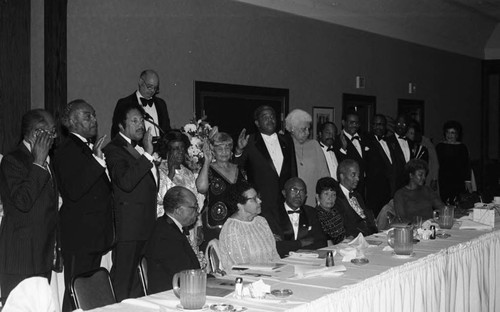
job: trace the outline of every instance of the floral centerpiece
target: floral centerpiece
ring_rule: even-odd
[[[190,145],[187,150],[187,155],[186,164],[194,173],[198,173],[203,165],[203,160],[204,156],[203,151],[203,144],[211,137],[217,132],[217,127],[212,127],[209,123],[205,121],[206,116],[201,119],[197,120],[194,118],[188,123],[181,128],[181,132],[182,132],[188,136],[190,143]]]

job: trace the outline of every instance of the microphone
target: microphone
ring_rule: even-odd
[[[158,124],[154,122],[154,120],[152,116],[146,112],[144,112],[143,118],[155,126],[155,127],[159,129],[160,133],[163,135],[165,135],[165,133]]]

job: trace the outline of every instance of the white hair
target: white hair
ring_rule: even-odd
[[[291,132],[293,128],[297,127],[300,124],[305,122],[306,123],[310,123],[312,122],[312,118],[310,114],[303,110],[299,109],[293,109],[287,116],[285,120],[285,128],[290,132]]]

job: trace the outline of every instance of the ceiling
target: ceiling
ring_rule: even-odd
[[[500,57],[500,24],[500,0],[233,0],[263,7],[353,28],[423,45],[460,54],[482,59],[489,58],[497,51]]]

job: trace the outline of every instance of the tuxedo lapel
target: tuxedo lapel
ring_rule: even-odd
[[[273,167],[274,172],[278,175],[278,173],[275,167],[265,143],[260,133],[256,133],[255,138],[255,145],[256,147],[265,159],[268,164],[272,169]],[[281,146],[281,141],[280,144]],[[283,145],[282,148],[283,150]]]
[[[128,154],[132,156],[135,159],[137,159],[141,157],[141,156],[137,150],[120,135],[122,134],[117,134],[115,139],[116,141],[116,145],[119,146],[120,146],[126,150]]]
[[[301,207],[301,212],[299,221],[299,225],[297,239],[301,239],[306,236],[307,236],[310,223],[308,217],[308,216],[305,210],[305,207]]]
[[[345,136],[344,137],[347,143],[347,153],[351,155],[354,153],[356,154],[359,159],[362,159],[364,155],[363,156],[363,152],[364,146],[363,148],[363,144],[360,139],[359,142],[361,149],[361,154],[360,154],[351,140],[343,133],[341,134]]]
[[[378,140],[376,136],[374,136],[374,147],[380,155],[384,161],[386,167],[391,165],[391,163],[387,155],[382,146]],[[389,144],[387,144],[388,146],[389,152],[391,156],[392,159],[393,157]]]

